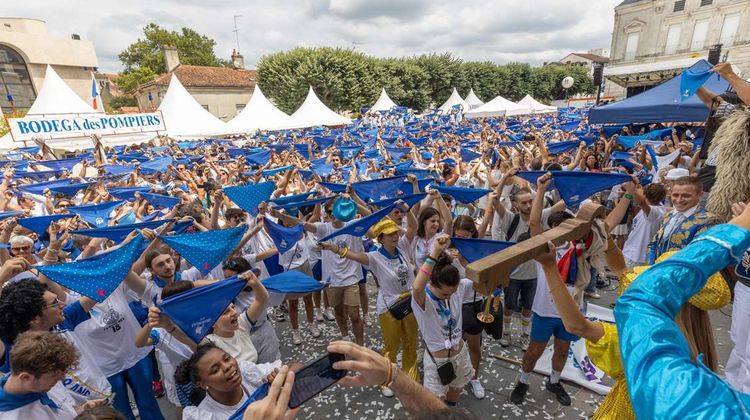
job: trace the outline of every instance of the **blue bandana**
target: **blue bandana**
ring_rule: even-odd
[[[292,270],[271,276],[260,281],[269,292],[282,293],[307,293],[322,290],[326,285],[305,274],[295,270]]]
[[[292,249],[301,238],[304,229],[304,225],[299,225],[289,228],[283,226],[272,221],[266,217],[264,225],[268,233],[277,249],[279,254],[283,254]]]
[[[80,216],[83,220],[92,225],[98,227],[102,227],[107,226],[110,219],[110,214],[118,207],[124,203],[124,201],[116,201],[112,202],[109,202],[92,205],[70,207],[68,210]]]
[[[405,179],[404,175],[393,177],[353,183],[352,187],[358,196],[366,202],[372,202],[389,198],[395,196],[401,185]]]
[[[461,238],[453,237],[451,239],[451,243],[468,262],[471,263],[487,256],[501,251],[515,244],[517,242],[505,241],[499,241],[482,239],[468,238]]]
[[[194,266],[204,275],[208,273],[228,256],[237,246],[241,240],[248,226],[244,225],[228,229],[216,230],[170,236],[160,236],[161,240],[176,251],[184,258]]]
[[[450,307],[450,299],[444,301],[436,297],[430,290],[428,286],[425,286],[425,292],[428,297],[434,301],[437,305],[437,312],[444,324],[443,327],[446,331],[451,332],[456,323],[456,321],[453,316],[452,311]]]
[[[346,234],[361,238],[367,231],[371,227],[388,215],[389,212],[395,207],[395,203],[394,203],[365,217],[355,220],[344,227],[333,232],[319,240],[319,242],[325,242],[337,236]]]
[[[0,412],[8,412],[20,408],[38,401],[43,405],[56,410],[61,408],[53,401],[49,397],[46,393],[29,393],[21,395],[10,394],[4,390],[4,387],[11,375],[9,373],[0,379]]]
[[[262,202],[266,202],[270,199],[271,195],[275,189],[275,183],[270,181],[253,184],[249,184],[238,186],[227,187],[223,190],[227,196],[241,208],[253,216],[257,215],[259,211],[258,207]]]

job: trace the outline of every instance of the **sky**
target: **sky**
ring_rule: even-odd
[[[143,35],[142,28],[151,22],[172,30],[189,27],[215,40],[217,56],[228,59],[236,45],[233,15],[241,15],[237,20],[240,50],[248,68],[254,68],[261,56],[297,47],[336,46],[354,49],[378,57],[393,57],[435,52],[449,52],[464,60],[494,62],[500,64],[517,61],[540,65],[545,62],[559,60],[569,53],[610,47],[615,6],[623,0],[452,0],[189,0],[99,0],[95,2],[34,0],[23,2],[5,2],[1,12],[4,16],[37,18],[46,21],[51,35],[69,37],[73,32],[93,42],[98,56],[100,71],[115,72],[123,69],[116,55]]]

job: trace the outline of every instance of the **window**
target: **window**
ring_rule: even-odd
[[[669,25],[667,36],[665,48],[665,54],[673,54],[677,51],[679,44],[681,32],[681,24]]]
[[[701,7],[713,4],[712,3],[712,0],[701,0],[700,3],[700,7]]]
[[[709,19],[702,20],[696,21],[693,33],[690,50],[693,51],[702,50],[705,44],[708,31],[709,23]]]
[[[686,0],[676,0],[674,4],[673,12],[679,12],[684,10],[685,8],[685,6]]]
[[[638,46],[639,38],[639,32],[634,32],[636,33],[631,33],[627,35],[626,47],[625,52],[625,59],[630,60],[635,58]]]
[[[36,94],[34,90],[26,64],[22,57],[14,50],[4,45],[0,45],[0,74],[0,106],[4,113],[11,113],[14,108],[18,110],[30,108],[36,98]]]
[[[735,37],[738,29],[740,18],[740,13],[725,16],[723,23],[719,42],[725,46],[731,46],[734,42]]]
[[[246,104],[236,104],[236,113],[238,114],[244,109],[245,105]]]

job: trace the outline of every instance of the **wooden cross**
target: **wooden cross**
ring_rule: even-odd
[[[584,239],[591,230],[591,226],[595,218],[604,217],[605,211],[603,206],[593,203],[587,203],[581,207],[576,217],[565,221],[558,226],[541,234],[507,248],[497,253],[487,256],[468,265],[466,269],[467,277],[474,281],[474,290],[488,297],[497,286],[504,287],[508,285],[510,272],[512,268],[524,262],[530,261],[546,251],[548,240],[559,246],[567,241]]]

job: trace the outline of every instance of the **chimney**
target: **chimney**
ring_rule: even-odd
[[[234,69],[243,69],[245,68],[244,63],[244,57],[237,51],[233,49],[232,56],[231,54],[232,64]]]
[[[177,49],[171,45],[167,44],[162,47],[165,57],[165,61],[167,72],[170,72],[180,65],[179,55]]]

